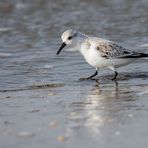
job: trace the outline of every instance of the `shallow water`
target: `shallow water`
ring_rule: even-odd
[[[55,148],[62,147],[79,148],[100,147],[102,148],[109,147],[113,148],[118,147],[136,147],[134,148],[145,147],[148,143],[148,131],[146,130],[148,126],[148,75],[147,60],[141,60],[127,66],[118,70],[119,74],[118,81],[114,82],[109,79],[114,75],[111,71],[105,70],[99,72],[98,80],[79,81],[79,78],[90,75],[95,71],[83,59],[79,53],[75,53],[64,51],[57,57],[56,54],[61,42],[60,36],[62,32],[69,28],[73,28],[87,34],[106,38],[117,42],[126,47],[143,52],[148,52],[147,46],[148,40],[148,16],[148,0],[143,0],[139,1],[133,0],[114,0],[110,1],[104,0],[90,2],[81,0],[63,1],[33,0],[29,1],[17,0],[0,1],[0,83],[0,148],[14,147],[31,148],[50,147]]]

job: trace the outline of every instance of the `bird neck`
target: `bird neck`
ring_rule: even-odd
[[[87,35],[80,33],[78,34],[77,43],[76,45],[78,50],[79,51],[85,39],[89,38],[88,37]]]

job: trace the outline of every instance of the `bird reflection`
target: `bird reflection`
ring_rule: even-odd
[[[109,114],[110,114],[110,112],[114,111],[112,106],[113,100],[118,99],[118,84],[116,81],[114,84],[110,84],[106,86],[103,85],[102,88],[98,80],[96,80],[96,83],[92,90],[91,89],[90,93],[83,102],[74,103],[73,105],[74,109],[73,113],[70,115],[70,119],[71,119],[73,125],[77,126],[77,128],[84,127],[85,127],[92,136],[96,136],[100,134],[100,128],[104,126],[104,124],[113,122],[114,119],[111,118]]]
[[[91,103],[85,106],[85,113],[87,117],[84,124],[87,128],[88,132],[93,136],[96,136],[100,134],[101,133],[100,128],[104,126],[105,123],[113,122],[113,120],[109,115],[112,107],[111,106],[112,102],[114,99],[118,99],[118,84],[116,81],[111,88],[110,86],[106,88],[105,89],[100,87],[98,80],[97,81],[95,86],[91,92],[91,94],[87,96],[87,97],[86,101]]]

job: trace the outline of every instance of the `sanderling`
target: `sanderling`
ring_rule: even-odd
[[[128,64],[136,60],[137,59],[144,58],[148,57],[148,54],[144,53],[141,53],[130,50],[123,47],[114,42],[104,39],[101,38],[88,36],[79,32],[69,29],[64,32],[61,37],[63,42],[57,53],[57,55],[60,53],[63,48],[67,45],[71,45],[76,48],[75,49],[75,50],[80,52],[84,57],[87,62],[92,66],[96,68],[96,70],[94,74],[89,77],[85,78],[88,79],[90,79],[97,75],[98,73],[98,69],[103,68],[108,68],[112,70],[115,74],[112,80],[114,80],[116,79],[118,74],[116,70],[116,68],[127,65]]]

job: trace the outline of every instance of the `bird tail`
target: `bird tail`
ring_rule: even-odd
[[[144,59],[148,59],[148,54],[146,53],[140,53],[140,58]]]

